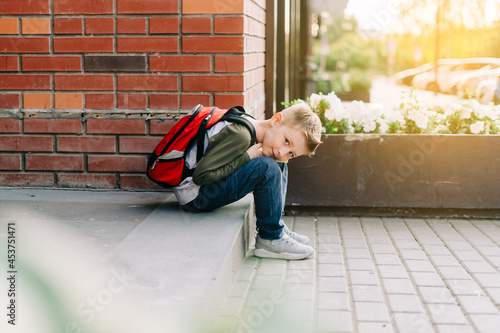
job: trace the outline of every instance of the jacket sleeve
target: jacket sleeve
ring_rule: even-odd
[[[196,166],[193,176],[194,183],[198,185],[206,185],[217,181],[233,173],[250,160],[250,158],[246,151],[250,145],[251,139],[250,133],[245,126],[238,124],[232,124],[225,127],[217,134],[210,138],[208,145],[203,157]]]

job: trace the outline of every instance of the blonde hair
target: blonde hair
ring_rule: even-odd
[[[312,156],[321,142],[321,131],[322,127],[320,119],[317,114],[313,112],[311,108],[305,103],[298,103],[290,106],[282,111],[281,112],[284,122],[288,125],[302,129],[305,135],[307,148],[309,152],[308,156]]]

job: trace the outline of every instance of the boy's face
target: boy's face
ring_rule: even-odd
[[[283,122],[281,114],[276,114],[271,120],[270,124],[271,126],[265,133],[262,143],[262,155],[271,157],[280,162],[285,162],[292,158],[307,154],[308,152],[306,148],[306,138],[303,132],[295,127],[289,126]]]

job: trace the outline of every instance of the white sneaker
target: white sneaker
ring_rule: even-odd
[[[269,240],[261,238],[259,234],[257,237],[254,253],[255,256],[263,258],[283,259],[292,260],[305,259],[314,253],[314,249],[308,245],[302,244],[291,238],[285,233],[283,233],[282,237],[278,239]]]
[[[309,239],[307,236],[298,234],[289,230],[285,223],[282,231],[285,233],[291,238],[295,240],[300,243],[305,244],[309,244]]]

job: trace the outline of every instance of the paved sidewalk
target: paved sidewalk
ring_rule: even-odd
[[[247,257],[221,312],[221,322],[230,327],[226,332],[319,332],[323,333],[344,332],[498,332],[500,325],[500,222],[487,220],[421,219],[330,217],[288,217],[285,221],[294,231],[308,235],[317,250],[315,257],[301,261],[285,261]]]

